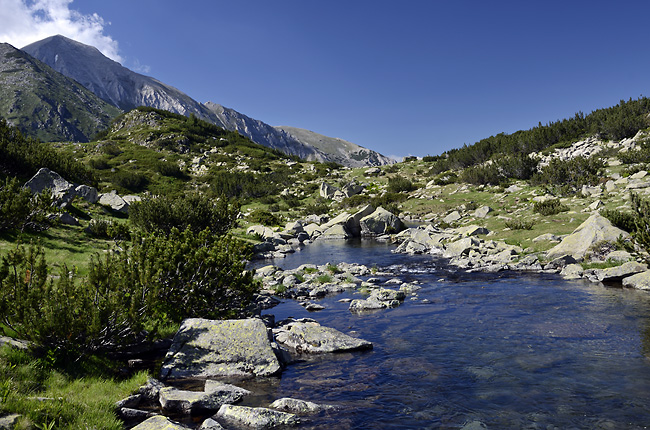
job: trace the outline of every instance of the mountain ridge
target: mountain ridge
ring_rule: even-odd
[[[312,140],[300,140],[294,134],[305,135],[305,133],[288,133],[280,128],[275,128],[261,121],[249,117],[233,109],[212,102],[200,103],[181,91],[154,78],[137,73],[106,57],[97,49],[57,34],[22,48],[25,52],[42,61],[60,73],[75,80],[109,103],[123,110],[129,110],[141,105],[166,110],[188,116],[193,114],[200,118],[232,131],[237,131],[259,144],[313,161],[334,161],[350,167],[361,165],[389,164],[393,161],[374,151],[354,145],[354,153],[347,155],[345,150],[340,148],[326,151],[312,144]],[[353,148],[348,145],[343,145],[347,148]],[[365,157],[369,158],[364,164]]]

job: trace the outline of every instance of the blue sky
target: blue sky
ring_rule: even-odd
[[[185,2],[153,0],[114,0],[99,2],[91,0],[0,0],[0,40],[21,47],[54,31],[96,46],[131,69],[141,71],[181,90],[200,101],[214,101],[272,125],[290,125],[341,138],[392,156],[437,154],[501,132],[509,133],[592,110],[617,104],[621,100],[649,94],[650,61],[647,24],[650,1],[434,1],[332,0],[325,2],[302,0],[190,0]]]

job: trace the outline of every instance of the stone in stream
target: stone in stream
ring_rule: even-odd
[[[184,321],[174,337],[172,345],[165,358],[161,371],[161,379],[191,378],[242,377],[269,376],[278,374],[281,370],[281,366],[271,346],[271,342],[265,326],[261,319],[252,318],[239,320],[223,320],[219,321],[196,318],[192,318]]]
[[[207,411],[217,411],[224,404],[230,404],[238,402],[245,396],[251,393],[247,390],[231,385],[209,380],[206,383],[204,391],[192,391],[182,390],[172,387],[166,387],[160,390],[160,404],[163,409],[167,411],[188,414]]]
[[[179,423],[173,421],[166,417],[160,415],[156,415],[144,421],[131,429],[134,430],[187,430],[187,427]]]
[[[299,353],[327,353],[360,350],[372,349],[372,343],[367,341],[349,336],[333,328],[322,326],[314,320],[308,319],[301,319],[295,320],[291,319],[272,330],[274,334],[277,342],[290,348]]]
[[[256,408],[241,406],[223,405],[214,417],[236,426],[241,425],[256,429],[263,429],[281,426],[291,426],[296,425],[300,422],[296,415],[264,408]]]
[[[324,410],[336,409],[336,406],[317,404],[312,402],[291,398],[282,398],[274,401],[270,406],[272,408],[280,411],[293,413],[300,415],[314,414]]]

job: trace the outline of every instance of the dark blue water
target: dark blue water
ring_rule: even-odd
[[[391,271],[406,281],[419,281],[422,287],[414,301],[409,298],[398,308],[361,316],[348,312],[348,303],[340,303],[338,299],[362,297],[352,292],[319,300],[326,310],[311,314],[290,299],[270,311],[278,319],[289,317],[311,317],[323,324],[374,342],[373,351],[314,357],[288,367],[281,377],[266,387],[269,398],[289,396],[311,401],[342,406],[339,411],[304,420],[303,428],[374,429],[398,428],[457,429],[463,428],[518,429],[634,429],[650,427],[650,293],[601,286],[581,281],[566,281],[552,275],[528,275],[519,273],[469,274],[451,269],[431,256],[408,256],[392,254],[388,245],[369,242],[322,242],[310,245],[301,252],[271,263],[287,269],[306,263],[356,262]]]

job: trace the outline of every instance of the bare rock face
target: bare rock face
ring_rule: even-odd
[[[563,241],[547,252],[547,258],[551,260],[566,255],[568,255],[579,261],[584,259],[589,249],[595,244],[601,242],[616,242],[619,237],[629,237],[628,233],[618,228],[613,226],[609,220],[597,213],[592,215],[573,232],[562,240]]]
[[[161,379],[193,378],[240,377],[244,378],[275,375],[281,371],[281,366],[271,346],[271,341],[262,320],[253,318],[238,320],[212,320],[194,318],[185,320],[174,337],[172,345],[165,358],[161,371]]]

